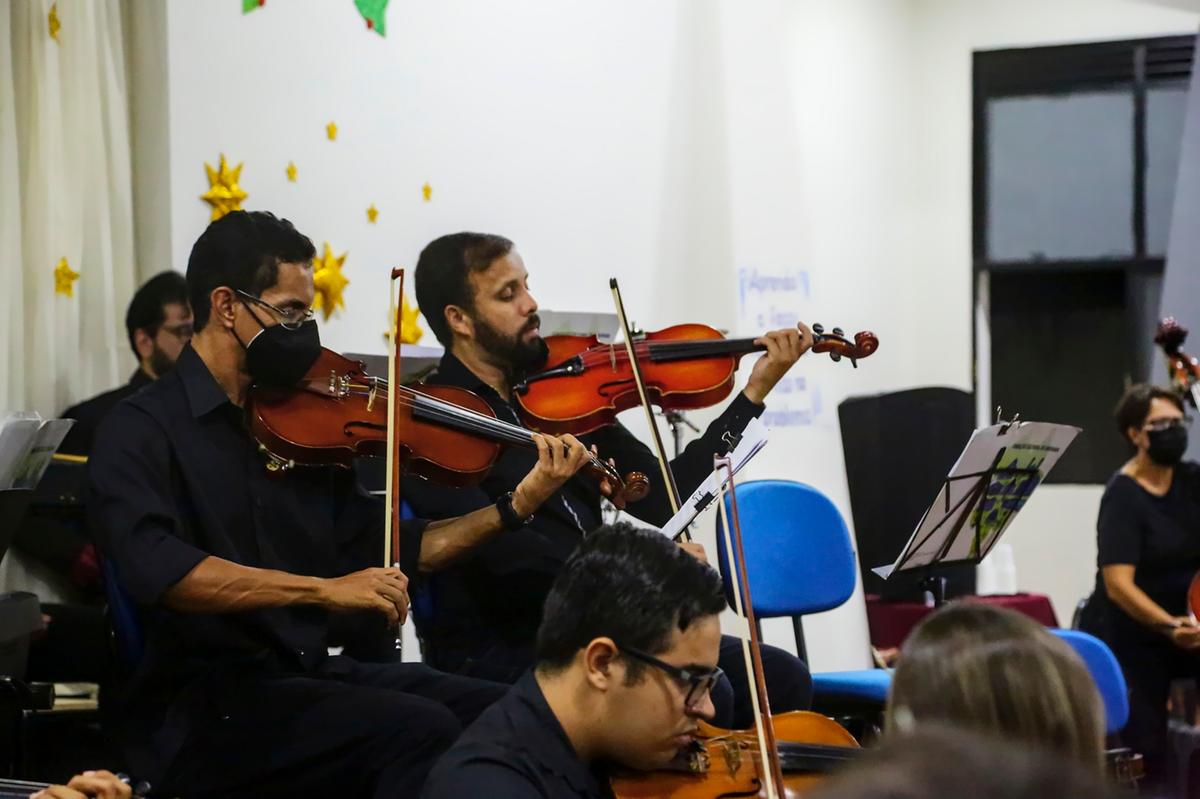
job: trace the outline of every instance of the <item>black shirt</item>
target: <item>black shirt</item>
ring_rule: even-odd
[[[338,576],[360,567],[360,552],[380,540],[384,510],[377,500],[358,490],[351,471],[335,468],[298,468],[272,476],[247,429],[243,410],[233,405],[199,356],[188,345],[170,373],[114,408],[100,427],[89,463],[88,510],[101,555],[115,564],[122,587],[140,607],[147,648],[128,684],[124,732],[130,752],[152,764],[166,763],[222,684],[246,669],[258,673],[310,673],[326,659],[326,610],[313,606],[295,606],[232,614],[176,613],[159,605],[160,596],[210,554],[243,565],[321,577]],[[401,535],[401,568],[413,569],[424,523],[408,522]]]
[[[532,672],[527,672],[500,701],[488,708],[462,735],[452,748],[440,759],[428,778],[422,794],[423,799],[460,799],[464,797],[487,797],[491,799],[605,799],[612,796],[605,779],[579,759],[561,725],[546,701]]]
[[[576,475],[536,511],[530,523],[515,531],[502,531],[453,566],[427,577],[420,596],[414,598],[415,618],[423,638],[431,644],[435,666],[510,682],[533,663],[532,645],[552,580],[584,535],[602,525],[601,495],[594,480]],[[512,447],[504,449],[486,478],[476,487],[457,489],[438,486],[413,478],[404,478],[403,493],[419,518],[438,519],[456,516],[493,504],[500,495],[513,490],[537,462],[536,451]],[[642,471],[650,480],[650,492],[644,500],[628,503],[627,512],[648,523],[661,526],[673,515],[655,454],[618,422],[580,438],[586,445],[596,444],[603,459],[614,458],[619,473]],[[712,455],[728,451],[727,433],[739,435],[749,421],[765,410],[739,393],[718,418],[671,463],[681,496],[685,499],[712,470]],[[520,424],[515,408],[449,352],[426,382],[469,389],[485,399],[501,420]],[[504,664],[488,650],[497,645],[506,651],[523,650],[514,663]],[[479,670],[463,669],[462,657],[480,661],[486,656],[488,661]]]
[[[69,408],[62,413],[62,417],[74,419],[75,423],[68,432],[58,450],[62,453],[86,456],[91,452],[96,432],[103,418],[124,399],[134,394],[145,386],[151,384],[155,380],[139,368],[133,374],[127,384],[94,397]]]
[[[1125,563],[1136,566],[1134,583],[1171,615],[1187,616],[1187,593],[1190,582],[1200,568],[1200,463],[1181,462],[1175,469],[1171,485],[1165,495],[1157,497],[1144,489],[1131,477],[1118,473],[1109,482],[1101,501],[1098,522],[1098,567]],[[1163,641],[1162,636],[1140,624],[1106,598],[1102,576],[1098,573],[1096,595],[1101,598],[1110,634],[1120,640]]]

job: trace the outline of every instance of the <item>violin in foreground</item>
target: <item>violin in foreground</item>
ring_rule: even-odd
[[[338,465],[349,468],[356,456],[385,456],[387,448],[388,380],[368,375],[363,364],[325,349],[298,386],[286,390],[252,386],[247,404],[252,433],[269,457],[269,468],[288,468],[294,465]],[[497,419],[487,402],[474,393],[454,386],[398,386],[399,425],[397,431],[404,471],[456,488],[476,484],[488,473],[503,445],[537,449],[530,430]],[[622,477],[611,465],[592,455],[582,472],[606,487],[611,502],[620,508],[647,495],[649,485],[645,476],[636,471]]]

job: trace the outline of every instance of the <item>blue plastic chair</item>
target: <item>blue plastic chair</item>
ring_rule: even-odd
[[[1121,669],[1111,649],[1099,638],[1078,630],[1053,628],[1051,632],[1070,645],[1083,661],[1094,680],[1103,702],[1106,715],[1106,731],[1110,735],[1120,732],[1128,721],[1129,709],[1127,685]]]
[[[119,574],[115,562],[108,558],[100,557],[104,588],[107,602],[107,614],[113,638],[117,660],[126,672],[132,672],[141,660],[145,649],[145,641],[143,628],[136,604],[120,585]]]
[[[856,583],[857,565],[847,526],[835,505],[816,489],[801,483],[781,479],[744,482],[735,488],[744,538],[743,545],[754,610],[757,618],[792,617],[799,656],[807,660],[801,616],[840,607],[852,594]],[[829,710],[863,707],[881,711],[891,684],[891,671],[882,669],[813,673],[814,707]],[[721,574],[729,586],[731,578],[723,541],[721,521],[717,518],[717,548]]]

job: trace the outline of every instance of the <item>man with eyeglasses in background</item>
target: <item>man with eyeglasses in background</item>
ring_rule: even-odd
[[[85,456],[90,453],[96,429],[106,414],[121,401],[162,376],[171,369],[192,334],[193,321],[184,275],[174,271],[166,271],[156,275],[143,284],[133,296],[126,314],[126,328],[130,346],[139,366],[126,384],[70,407],[61,414],[65,418],[75,419],[75,423],[59,448],[60,453]]]
[[[83,467],[77,464],[56,462],[51,465],[36,490],[29,514],[16,532],[13,548],[43,568],[40,577],[52,587],[55,602],[43,602],[41,607],[46,630],[32,644],[28,668],[29,679],[48,682],[101,682],[105,676],[108,648],[108,625],[104,618],[101,573],[95,549],[87,533],[82,504]],[[125,320],[129,345],[139,365],[126,384],[70,407],[60,415],[76,420],[57,452],[84,458],[91,454],[95,433],[102,420],[117,404],[168,373],[192,336],[192,316],[184,275],[167,270],[149,279],[136,291],[128,307]],[[93,653],[89,658],[79,658],[80,651]]]
[[[569,557],[551,587],[537,636],[537,666],[518,680],[509,694],[483,713],[433,769],[422,797],[429,799],[487,796],[491,799],[599,799],[610,796],[606,769],[612,766],[638,770],[659,769],[688,754],[700,720],[710,720],[715,712],[709,692],[722,673],[717,666],[721,637],[718,615],[726,605],[718,573],[660,534],[619,522],[592,532]]]

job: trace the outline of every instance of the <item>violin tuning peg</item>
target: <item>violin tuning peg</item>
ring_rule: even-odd
[[[844,336],[844,332],[842,328],[838,327],[834,327],[832,331],[833,335],[840,337]]]
[[[819,323],[814,323],[811,327],[812,332],[817,335],[822,335],[824,332],[824,327]]]
[[[836,352],[830,352],[830,359],[836,362],[840,361],[842,357],[840,353]]]
[[[853,368],[857,369],[857,359],[856,359],[851,358],[850,361]]]

